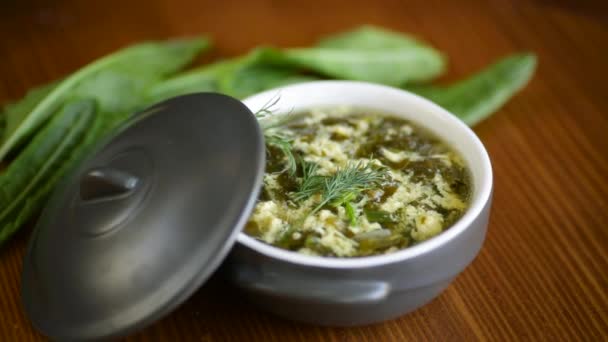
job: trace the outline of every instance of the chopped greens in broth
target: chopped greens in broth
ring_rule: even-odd
[[[333,108],[313,111],[293,116],[292,120],[280,127],[267,129],[267,162],[263,189],[253,214],[245,228],[246,233],[269,244],[305,254],[334,257],[357,257],[393,252],[431,238],[448,228],[458,220],[467,208],[470,188],[469,174],[460,156],[444,143],[425,130],[403,119],[363,110],[351,110],[347,108]],[[286,140],[280,145],[268,139],[279,134]]]

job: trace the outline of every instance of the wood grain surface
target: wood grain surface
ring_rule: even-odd
[[[442,81],[460,78],[513,51],[530,50],[539,54],[539,70],[530,85],[490,119],[474,128],[489,150],[495,173],[495,196],[487,239],[479,256],[440,297],[419,310],[395,320],[379,324],[353,328],[324,328],[289,322],[252,307],[220,279],[214,279],[184,305],[163,320],[132,336],[130,340],[215,341],[314,341],[495,340],[579,340],[596,341],[608,339],[608,45],[608,11],[604,1],[453,1],[433,0],[411,1],[315,1],[174,1],[170,0],[42,1],[38,2],[9,0],[0,4],[0,102],[20,97],[30,87],[61,77],[94,59],[127,44],[141,40],[208,33],[216,40],[215,57],[240,54],[257,45],[300,46],[311,44],[322,35],[367,23],[413,33],[429,41],[450,56],[449,74]],[[20,303],[20,281],[22,257],[31,229],[26,229],[0,251],[0,341],[29,341],[44,340],[27,321]]]

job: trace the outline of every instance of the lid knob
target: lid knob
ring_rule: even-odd
[[[120,228],[127,222],[128,218],[137,214],[137,208],[142,205],[153,181],[155,172],[154,165],[149,154],[143,147],[120,150],[115,153],[109,153],[109,160],[98,163],[88,168],[78,177],[79,181],[76,192],[74,194],[71,209],[71,224],[87,238],[94,238]]]
[[[80,186],[80,198],[84,201],[92,201],[111,200],[121,197],[125,197],[133,193],[139,182],[139,178],[127,172],[107,167],[103,167],[88,171],[82,179]]]

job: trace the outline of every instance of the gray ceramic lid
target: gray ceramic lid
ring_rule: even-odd
[[[103,143],[59,186],[45,209],[33,236],[24,263],[22,293],[25,310],[35,326],[46,335],[56,340],[74,340],[116,337],[141,328],[168,313],[185,300],[217,269],[230,250],[253,208],[262,180],[264,165],[264,150],[263,137],[254,115],[240,102],[224,95],[207,93],[182,96],[159,104],[145,111]]]

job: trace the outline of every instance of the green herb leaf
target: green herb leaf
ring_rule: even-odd
[[[243,98],[261,91],[273,88],[306,81],[318,80],[320,78],[310,75],[303,75],[300,68],[290,63],[285,57],[284,53],[280,50],[267,47],[261,47],[255,49],[246,56],[235,63],[233,69],[221,75],[219,83],[219,90],[224,93],[239,98]]]
[[[325,179],[324,186],[322,190],[322,200],[313,211],[317,211],[326,204],[330,203],[336,206],[341,205],[354,199],[360,192],[378,187],[386,178],[388,172],[384,169],[379,169],[375,168],[369,163],[358,162],[356,163],[350,163],[345,167],[340,169],[333,175]]]
[[[170,97],[198,91],[217,91],[239,98],[243,98],[258,92],[277,87],[307,81],[318,80],[319,76],[311,75],[310,72],[329,77],[369,81],[392,85],[400,85],[407,81],[418,81],[432,79],[444,70],[444,57],[438,52],[410,36],[370,26],[364,27],[325,38],[318,43],[317,47],[281,50],[268,47],[258,47],[245,56],[215,63],[167,80],[151,90],[150,97],[156,101]]]
[[[457,116],[471,127],[494,113],[516,93],[526,85],[533,75],[536,66],[537,60],[535,55],[526,53],[509,56],[489,66],[480,72],[466,79],[447,87],[431,86],[411,87],[410,90],[431,100]]]
[[[253,64],[249,65],[244,65],[233,73],[223,79],[221,91],[227,94],[239,98],[244,98],[251,95],[265,90],[297,83],[317,80],[320,78],[309,75],[303,75],[299,74],[296,68],[289,67],[275,66],[260,64]]]
[[[384,224],[389,223],[395,223],[399,222],[399,219],[392,214],[385,211],[379,210],[374,210],[364,209],[364,212],[369,222],[376,222]]]
[[[380,229],[376,230],[370,231],[363,233],[358,234],[353,238],[359,242],[359,248],[362,255],[369,255],[374,253],[374,251],[384,249],[393,246],[398,246],[404,242],[405,238],[400,234],[394,234],[388,229]]]
[[[405,48],[415,46],[421,46],[425,45],[421,41],[414,37],[400,32],[397,32],[370,25],[364,25],[351,30],[328,36],[320,40],[316,46],[326,48],[349,49],[377,49],[400,48]]]
[[[95,121],[95,102],[89,99],[69,101],[42,129],[0,176],[0,243],[7,239],[12,234],[34,213],[39,209],[62,173],[57,171],[63,169],[65,162],[74,150],[81,146],[89,129]]]
[[[318,193],[322,191],[325,180],[325,178],[321,176],[317,175],[318,165],[314,163],[303,161],[305,160],[300,160],[302,171],[302,177],[298,191],[296,193],[292,194],[292,198],[296,201],[301,201],[305,200]]]
[[[148,92],[146,103],[150,105],[177,96],[200,92],[216,92],[220,91],[219,83],[222,76],[233,71],[242,62],[242,58],[224,60],[203,66],[184,73],[178,74],[151,87]]]
[[[275,107],[280,100],[280,96],[279,94],[269,99],[267,103],[262,106],[254,115],[260,122],[260,126],[263,128],[265,141],[266,146],[272,146],[279,149],[287,159],[287,163],[286,168],[282,171],[287,171],[291,176],[295,175],[297,168],[297,163],[292,150],[292,146],[293,138],[287,134],[276,129],[270,120],[266,120],[274,114]],[[283,123],[285,119],[279,121]]]
[[[349,222],[351,226],[355,226],[357,223],[357,219],[356,210],[352,203],[349,201],[344,203],[344,207],[347,215],[349,219]]]
[[[0,149],[0,160],[4,159],[6,155],[50,117],[53,113],[64,101],[77,95],[95,95],[102,107],[108,107],[108,111],[121,110],[127,111],[140,102],[126,94],[119,94],[124,90],[128,90],[130,95],[142,92],[144,88],[175,72],[191,61],[209,43],[203,39],[191,39],[154,43],[144,43],[128,47],[91,63],[62,81],[40,100],[29,113],[7,136]],[[110,89],[108,85],[117,86],[117,89]]]
[[[314,48],[290,49],[285,52],[287,60],[300,67],[312,70],[328,77],[372,82],[396,86],[401,85],[407,82],[424,81],[432,79],[443,72],[443,60],[440,54],[430,48],[419,46],[413,46],[409,48],[373,50],[364,49],[358,50],[352,49],[348,50],[324,48]]]
[[[6,114],[4,109],[1,109],[0,114],[0,142],[3,138],[4,134],[6,130]]]
[[[267,118],[272,115],[273,115],[277,105],[280,100],[280,95],[277,93],[266,102],[260,109],[255,112],[255,117],[259,120]]]
[[[22,99],[16,102],[5,105],[3,117],[4,125],[4,135],[0,135],[0,141],[5,142],[5,135],[7,136],[13,133],[36,105],[55,88],[58,82],[55,82],[30,89]]]
[[[320,41],[316,47],[310,48],[289,49],[284,52],[286,62],[321,74],[328,77],[365,81],[397,86],[410,82],[426,81],[435,78],[445,70],[445,59],[440,52],[410,36],[370,26],[363,27],[331,36]]]
[[[293,196],[294,199],[300,201],[304,200],[315,194],[320,194],[322,199],[318,205],[312,210],[311,214],[316,212],[326,205],[329,204],[336,207],[348,203],[358,197],[361,192],[379,187],[389,174],[385,168],[378,168],[369,163],[360,162],[348,163],[345,167],[338,169],[334,175],[324,177],[316,175],[316,168],[313,166],[305,166],[309,169],[303,171],[304,175],[299,189]]]
[[[14,216],[10,216],[5,220],[0,222],[0,245],[19,229],[24,224],[31,219],[40,211],[56,186],[73,168],[77,167],[82,158],[87,154],[103,134],[102,115],[96,115],[93,123],[89,125],[84,140],[80,141],[66,157],[64,161],[55,169],[45,176],[45,181],[30,194],[27,197],[24,202],[15,212]]]
[[[288,173],[291,176],[295,175],[297,168],[297,162],[292,150],[292,143],[293,139],[285,134],[278,131],[274,129],[264,131],[264,135],[265,141],[267,145],[273,146],[281,150],[287,160],[287,163],[285,169]]]
[[[340,33],[320,40],[316,47],[282,50],[266,47],[256,49],[236,63],[234,69],[223,75],[219,88],[221,92],[237,97],[242,98],[261,91],[276,87],[307,81],[318,80],[317,76],[302,73],[311,72],[328,77],[367,81],[393,85],[400,85],[409,81],[423,81],[431,79],[443,72],[445,65],[444,58],[439,52],[410,36],[371,26],[364,26],[354,30]]]

